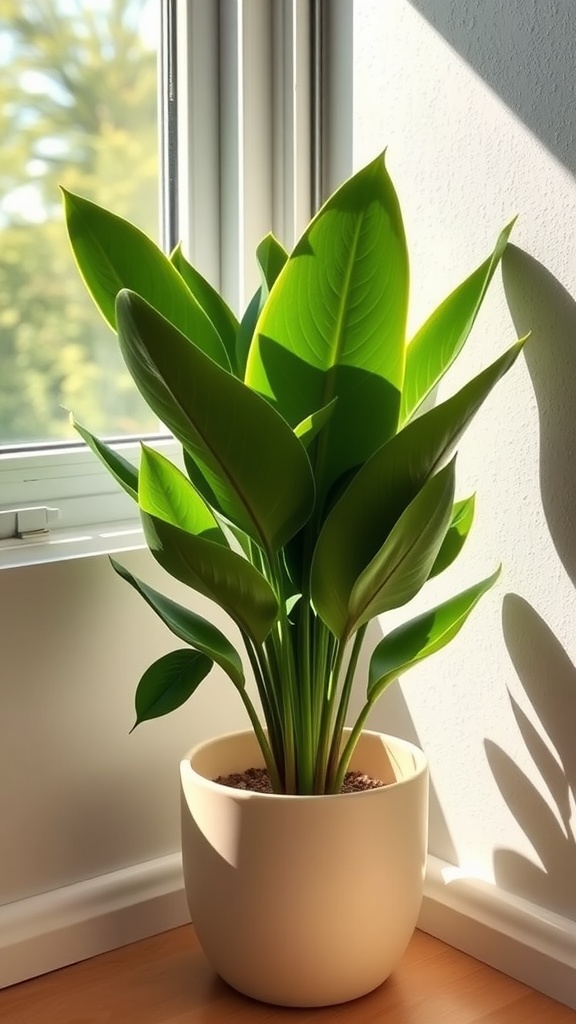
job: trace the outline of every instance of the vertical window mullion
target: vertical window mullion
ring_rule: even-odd
[[[281,0],[273,8],[273,49],[276,56],[273,69],[274,120],[274,231],[288,248],[292,247],[310,217],[312,210],[312,195],[311,190],[312,174],[313,76],[311,40],[313,29],[311,22],[313,4],[310,0]]]
[[[254,250],[263,235],[271,229],[273,192],[272,167],[272,94],[271,5],[241,0],[221,0],[219,7],[220,51],[220,127],[221,177],[221,283],[227,299],[236,310],[241,310],[259,281],[254,263]]]
[[[254,257],[255,248],[263,236],[271,229],[289,249],[310,216],[311,148],[311,51],[310,0],[278,0],[273,4],[255,3],[251,0],[219,0],[220,52],[220,146],[222,191],[221,200],[221,282],[227,298],[236,309],[242,309],[259,282]]]
[[[177,0],[177,78],[178,202],[179,224],[178,236],[189,259],[216,287],[220,287],[219,239],[220,235],[220,147],[219,114],[220,109],[218,3],[204,0]]]

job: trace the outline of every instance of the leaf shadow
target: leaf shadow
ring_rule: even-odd
[[[533,387],[538,408],[540,440],[539,451],[539,469],[542,504],[553,543],[572,582],[576,585],[576,551],[573,510],[576,506],[576,429],[576,303],[573,297],[553,275],[536,259],[516,246],[508,244],[502,260],[502,276],[507,301],[517,333],[521,336],[530,331],[531,336],[524,348],[524,356]]]
[[[511,708],[520,733],[545,788],[537,787],[501,747],[489,740],[485,741],[486,755],[497,786],[512,814],[530,842],[540,863],[509,849],[497,849],[494,853],[495,882],[504,889],[576,921],[576,824],[573,817],[573,801],[576,796],[576,669],[549,627],[527,601],[515,594],[507,594],[503,606],[503,629],[506,645],[538,727],[509,692]]]
[[[387,688],[379,699],[367,723],[366,728],[398,736],[422,748],[422,744],[408,706],[397,679]],[[431,769],[429,788],[429,833],[428,852],[450,864],[457,864],[459,859],[434,781],[433,771]],[[377,621],[372,621],[368,628],[364,645],[357,668],[357,679],[367,680],[369,660],[373,649],[382,638],[382,629]],[[353,722],[365,701],[365,693],[359,685],[354,690],[350,705],[349,724]]]

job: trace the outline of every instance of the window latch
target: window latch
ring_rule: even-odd
[[[50,530],[50,525],[61,517],[61,509],[44,506],[38,506],[0,511],[0,540],[12,538],[23,539],[46,536]]]

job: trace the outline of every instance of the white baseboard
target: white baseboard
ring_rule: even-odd
[[[186,923],[189,919],[184,893],[180,855],[171,855],[0,907],[0,988]],[[425,931],[576,1009],[576,923],[547,911],[484,882],[462,876],[459,870],[431,856],[428,864],[424,901],[418,925]]]
[[[0,988],[10,985],[189,922],[189,916],[185,900],[180,854],[175,854],[97,877],[0,907]]]
[[[539,907],[523,898],[512,895],[493,885],[462,875],[460,870],[429,855],[423,904],[418,926],[434,936],[567,1005],[576,1010],[576,923]]]

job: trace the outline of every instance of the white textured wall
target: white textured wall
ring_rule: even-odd
[[[401,199],[411,253],[413,326],[488,254],[502,226],[516,213],[520,215],[501,279],[495,281],[469,345],[440,391],[446,397],[530,328],[534,332],[525,356],[496,389],[461,443],[458,464],[460,496],[478,491],[476,525],[458,564],[438,583],[435,593],[444,597],[505,564],[501,581],[481,603],[455,644],[410,674],[379,710],[378,723],[416,733],[431,758],[434,790],[431,851],[542,905],[576,919],[576,827],[573,815],[576,786],[576,385],[576,103],[576,6],[569,2],[441,0],[355,0],[354,12],[354,166],[360,165],[388,146],[387,162]]]
[[[232,687],[215,669],[186,707],[159,721],[143,724],[129,737],[134,720],[133,699],[136,682],[151,662],[167,651],[182,646],[131,588],[116,576],[105,558],[96,557],[0,572],[1,667],[0,762],[0,905],[177,851],[180,843],[178,766],[181,755],[193,744],[224,729],[247,727],[243,708]],[[184,601],[185,588],[171,582],[144,551],[117,556],[133,572],[163,590]],[[209,605],[198,598],[198,610]]]

